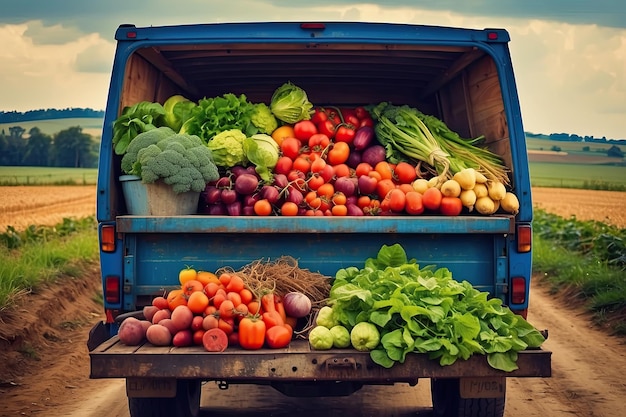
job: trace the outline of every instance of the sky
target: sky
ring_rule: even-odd
[[[369,0],[121,0],[0,0],[0,111],[25,111],[38,109],[83,107],[100,110],[105,108],[115,46],[114,34],[119,24],[130,23],[145,26],[224,22],[277,21],[365,21],[463,27],[478,29],[495,27],[508,29],[511,37],[510,47],[525,130],[535,133],[567,133],[611,139],[626,139],[626,2],[622,0]]]

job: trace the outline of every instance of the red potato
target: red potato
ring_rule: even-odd
[[[143,341],[146,336],[146,332],[140,320],[133,317],[127,317],[121,324],[118,332],[118,336],[121,342],[126,345],[130,346],[134,346],[139,345]]]
[[[150,306],[145,306],[143,309],[143,315],[146,320],[151,322],[156,312],[160,310],[159,308],[153,305],[148,305]]]
[[[158,323],[158,324],[163,326],[167,328],[170,332],[171,335],[175,335],[178,330],[171,319],[172,318],[167,318],[162,320]]]
[[[159,310],[153,315],[152,322],[154,324],[158,324],[161,320],[171,318],[171,311],[168,309],[161,309],[163,310]]]
[[[185,305],[180,305],[172,312],[171,317],[172,321],[177,330],[182,330],[190,328],[192,321],[194,316],[193,313],[189,307]]]
[[[145,336],[145,332],[146,332],[148,327],[152,325],[152,323],[150,321],[146,320],[140,320],[140,322],[142,326],[144,329],[144,338]]]
[[[190,329],[179,330],[173,337],[172,340],[172,344],[177,347],[182,347],[191,346],[193,343],[193,335]]]
[[[150,343],[156,346],[169,346],[172,341],[172,335],[166,327],[159,324],[153,324],[146,330],[146,337]]]

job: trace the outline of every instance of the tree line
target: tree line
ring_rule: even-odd
[[[99,143],[90,135],[83,132],[81,127],[77,126],[60,131],[52,136],[44,133],[38,128],[33,126],[25,137],[26,130],[18,126],[13,126],[7,132],[3,129],[0,133],[0,166],[40,166],[86,168],[96,168],[98,164]]]
[[[29,121],[54,119],[77,118],[104,118],[104,111],[100,110],[96,110],[89,108],[66,108],[64,109],[42,109],[30,110],[25,112],[9,111],[0,111],[0,123],[11,123]]]

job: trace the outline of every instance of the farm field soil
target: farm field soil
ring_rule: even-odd
[[[83,277],[66,280],[62,286],[45,288],[24,297],[18,308],[0,313],[0,416],[90,416],[95,417],[128,416],[124,395],[123,380],[89,380],[89,359],[86,343],[90,326],[103,319],[101,308],[92,298],[101,291],[98,265],[88,265]],[[553,352],[553,377],[546,379],[512,379],[507,389],[506,417],[554,416],[559,417],[616,417],[622,415],[621,404],[626,395],[626,384],[622,378],[626,366],[626,344],[624,340],[608,336],[592,326],[589,319],[579,311],[568,307],[563,300],[556,300],[540,285],[533,285],[529,321],[541,329],[548,328],[550,336],[544,347]],[[570,190],[539,189],[535,191],[535,205],[563,216],[575,216],[582,220],[586,209],[595,214],[594,220],[607,221],[606,216],[619,227],[626,227],[624,219],[609,213],[613,208],[618,215],[625,201],[626,193],[583,191],[584,200],[577,194],[565,198],[560,191],[570,195]],[[3,198],[0,204],[0,225],[21,215],[19,204],[7,204],[17,187],[0,187]],[[95,214],[95,187],[88,185],[86,195],[77,200],[90,200],[90,208],[80,213],[78,208],[66,212],[61,217],[83,217]],[[42,218],[46,218],[56,200],[68,196],[58,189],[45,197],[51,199],[39,207]],[[423,390],[427,382],[418,384],[418,395],[423,411],[429,406]],[[36,188],[23,186],[32,192],[24,201],[32,203],[42,197]],[[281,397],[270,391],[277,400],[276,407],[279,411]],[[32,220],[27,224],[43,224],[44,220]],[[605,207],[606,201],[613,201],[612,209]],[[428,416],[428,410],[416,415]],[[555,206],[541,206],[550,202]],[[266,405],[269,397],[262,397]],[[575,198],[569,204],[566,198]],[[76,191],[79,187],[66,187]]]
[[[64,218],[74,218],[79,219],[95,215],[96,197],[96,186],[91,185],[87,186],[0,186],[0,194],[2,198],[0,202],[0,233],[6,231],[7,226],[11,226],[18,230],[23,230],[30,225],[53,226],[62,222]]]

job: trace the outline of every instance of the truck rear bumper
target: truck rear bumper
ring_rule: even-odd
[[[411,382],[421,378],[504,377],[551,377],[551,352],[543,350],[520,351],[517,362],[519,369],[512,372],[503,372],[490,367],[485,356],[475,355],[467,360],[459,360],[452,365],[442,366],[424,354],[409,354],[403,364],[397,364],[390,369],[384,368],[372,362],[369,353],[348,349],[336,349],[324,351],[311,350],[307,340],[293,340],[289,347],[282,349],[245,350],[233,346],[220,353],[208,352],[201,346],[179,348],[173,347],[156,347],[148,343],[138,346],[125,346],[116,336],[101,344],[90,352],[91,371],[90,378],[126,378],[131,377],[154,378],[184,378],[246,383],[280,381],[351,381],[379,383]]]

